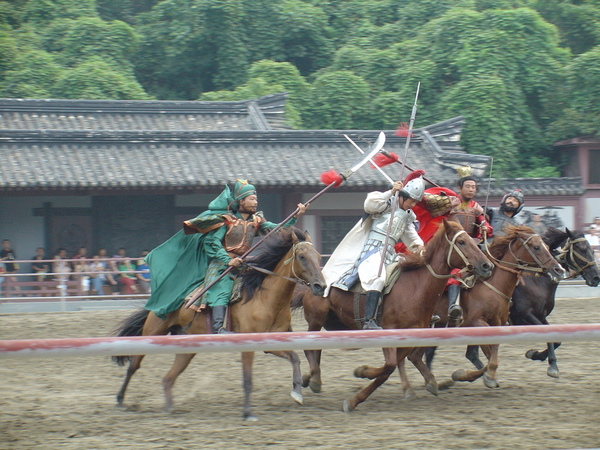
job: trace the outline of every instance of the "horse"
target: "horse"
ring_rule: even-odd
[[[551,226],[541,236],[544,242],[564,269],[571,272],[571,277],[582,275],[588,286],[595,287],[600,283],[600,274],[595,259],[593,250],[581,230],[570,231],[567,227],[564,232]],[[555,303],[555,296],[558,284],[545,274],[541,276],[527,276],[523,278],[524,282],[517,285],[512,295],[509,318],[512,325],[535,325],[548,324],[547,317],[553,310]],[[549,377],[559,378],[559,373],[555,351],[561,344],[557,343],[547,343],[547,349],[543,351],[528,350],[525,355],[528,359],[544,361],[548,359],[549,367],[547,373]],[[479,346],[468,346],[466,356],[477,369],[482,369],[484,365],[479,358],[478,351]],[[440,315],[441,319],[439,323],[443,327],[446,323],[447,303],[444,296],[439,303],[435,313]],[[427,367],[431,369],[431,364],[435,348],[428,348],[425,353]]]
[[[594,252],[581,230],[571,231],[567,228],[564,232],[555,228],[549,228],[542,236],[543,240],[554,252],[556,258],[566,270],[571,272],[570,277],[582,276],[588,286],[595,287],[600,284],[600,272],[596,263]],[[545,275],[541,277],[527,277],[526,282],[517,286],[513,294],[513,301],[510,311],[510,320],[513,325],[535,325],[548,324],[547,317],[553,310],[555,303],[555,296],[558,284]],[[555,351],[561,344],[557,343],[547,343],[547,349],[541,352],[533,349],[527,351],[525,355],[528,359],[543,361],[547,359],[549,366],[547,371],[548,377],[559,378],[559,373]]]
[[[478,282],[470,289],[464,290],[461,294],[461,305],[463,309],[464,321],[461,326],[468,327],[495,326],[504,326],[508,322],[511,299],[517,283],[522,277],[522,272],[545,273],[557,283],[564,275],[564,271],[561,265],[555,260],[547,246],[540,237],[531,228],[521,225],[508,227],[505,236],[497,236],[489,247],[486,246],[486,251],[496,266],[491,277],[487,280]],[[460,369],[452,374],[452,381],[466,381],[471,382],[483,376],[484,385],[489,388],[495,388],[500,387],[495,377],[498,366],[498,344],[481,346],[488,360],[487,365],[470,372]],[[420,357],[412,356],[418,358],[422,364],[422,355],[425,349],[421,349]]]
[[[452,269],[457,268],[470,270],[483,277],[490,276],[493,265],[461,227],[458,223],[444,220],[436,234],[426,245],[424,256],[407,254],[404,262],[400,263],[401,269],[400,275],[388,294],[384,296],[381,323],[382,328],[421,328],[429,325],[435,303],[443,291]],[[309,331],[352,329],[358,329],[361,325],[360,321],[355,321],[354,293],[332,288],[327,298],[311,295],[305,290],[297,294],[292,303],[293,308],[303,307]],[[372,369],[365,366],[356,369],[354,376],[375,379],[371,384],[349,401],[345,401],[343,408],[346,412],[353,410],[371,394],[375,389],[386,381],[397,366],[402,373],[404,369],[403,360],[412,348],[388,348],[383,350],[385,358],[385,366],[379,369]],[[310,373],[304,377],[303,384],[310,387],[314,392],[321,392],[321,377],[320,364],[321,350],[306,350],[305,354],[310,366]],[[360,295],[357,315],[364,316],[364,295]],[[414,393],[407,379],[403,386],[404,393]],[[435,378],[430,374],[429,389],[436,390]]]
[[[283,229],[265,240],[259,255],[248,260],[256,270],[247,270],[241,274],[242,280],[242,299],[229,306],[233,332],[239,333],[262,332],[284,332],[291,331],[291,313],[290,304],[295,285],[299,282],[306,283],[315,295],[323,295],[326,283],[320,269],[320,255],[312,245],[309,234],[296,229]],[[142,309],[123,321],[117,330],[119,336],[182,334],[211,334],[211,329],[209,313],[206,309],[196,312],[183,306],[168,314],[164,321],[149,310]],[[173,408],[172,388],[177,378],[186,368],[196,354],[177,354],[171,368],[162,381],[166,402],[166,410],[170,412]],[[243,414],[244,420],[257,420],[252,411],[250,400],[252,385],[252,371],[254,352],[242,352],[244,400]],[[298,403],[302,405],[302,380],[298,355],[293,351],[273,351],[267,352],[286,359],[291,362],[293,370],[293,389],[290,396]],[[117,395],[117,405],[122,407],[126,389],[132,376],[139,368],[144,355],[112,357],[118,365],[129,364],[123,384]]]

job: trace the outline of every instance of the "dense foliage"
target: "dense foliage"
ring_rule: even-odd
[[[550,143],[583,134],[597,134],[600,121],[600,0],[53,0],[0,0],[0,97],[110,99],[240,100],[283,91],[289,92],[288,118],[294,128],[367,129],[391,129],[409,118],[418,81],[422,83],[416,127],[462,115],[467,119],[462,145],[470,153],[493,155],[499,174],[510,176],[557,176],[560,163]]]

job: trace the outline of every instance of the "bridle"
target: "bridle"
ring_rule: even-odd
[[[487,254],[492,260],[497,267],[510,272],[520,274],[524,271],[529,272],[544,274],[548,272],[547,266],[550,264],[553,258],[551,254],[550,257],[547,261],[542,261],[534,254],[529,245],[530,240],[537,236],[541,239],[540,235],[534,234],[530,234],[526,239],[522,237],[518,239],[521,242],[522,246],[530,255],[534,262],[533,263],[524,260],[515,254],[515,252],[512,246],[515,241],[511,241],[508,245],[508,250],[516,261],[515,263],[500,260],[494,257],[489,250],[489,246],[487,240],[485,242],[485,249]],[[542,242],[547,248],[546,244]]]
[[[453,278],[457,279],[460,283],[469,288],[473,286],[475,282],[475,276],[467,277],[463,279],[461,276],[462,274],[472,272],[473,266],[463,252],[457,247],[456,242],[457,238],[464,233],[467,234],[465,230],[459,230],[450,240],[444,232],[444,237],[449,244],[448,253],[446,259],[446,264],[451,268],[450,262],[453,250],[457,253],[464,263],[465,267],[455,274],[441,275],[436,273],[429,263],[424,264],[435,278],[442,279],[446,279]]]
[[[297,248],[301,245],[307,245],[314,246],[311,242],[308,241],[296,242],[292,247],[292,254],[283,263],[284,265],[288,265],[292,262],[292,267],[291,267],[294,278],[281,275],[267,269],[257,266],[251,264],[247,264],[247,268],[269,275],[273,275],[295,283],[300,284],[309,285],[308,282],[297,275],[293,262],[296,258],[296,254]]]
[[[589,260],[583,255],[576,250],[574,244],[588,241],[583,237],[572,240],[570,236],[565,243],[564,246],[557,250],[557,254],[556,258],[558,262],[575,272],[565,279],[573,278],[581,274],[586,269],[589,267],[593,267],[597,265],[595,259],[591,261]],[[577,263],[576,257],[580,260],[585,262],[585,265],[581,266]]]

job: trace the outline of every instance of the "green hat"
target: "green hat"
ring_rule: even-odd
[[[234,187],[234,191],[233,193],[235,201],[238,201],[242,199],[251,195],[256,195],[256,190],[253,185],[249,184],[247,180],[237,179],[236,183]]]

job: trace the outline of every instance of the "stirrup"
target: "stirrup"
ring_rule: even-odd
[[[218,330],[217,334],[236,334],[232,331],[230,331],[223,327],[222,327]]]
[[[363,328],[365,330],[383,330],[383,328],[378,325],[374,319],[370,319],[364,323]]]
[[[449,309],[448,313],[449,319],[456,320],[460,319],[462,317],[463,313],[462,309],[459,305],[455,304],[449,308]]]
[[[436,314],[434,316],[433,314],[430,320],[430,326],[432,326],[441,320],[440,316]]]

